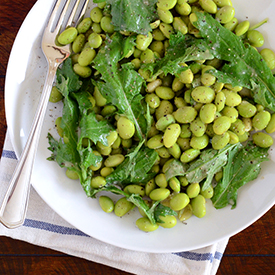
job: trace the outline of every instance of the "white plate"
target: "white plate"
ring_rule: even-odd
[[[50,103],[41,137],[31,183],[46,203],[62,217],[78,229],[91,236],[105,242],[116,246],[139,251],[152,252],[177,252],[201,248],[233,235],[244,229],[258,219],[272,207],[275,201],[274,170],[274,150],[270,152],[271,161],[264,163],[262,171],[258,179],[246,185],[239,191],[238,204],[234,211],[229,206],[221,210],[215,210],[212,206],[210,201],[207,202],[207,215],[202,219],[193,217],[184,224],[179,223],[174,229],[166,229],[160,228],[156,231],[151,233],[145,233],[137,229],[134,222],[138,216],[138,210],[120,219],[113,214],[106,214],[100,208],[96,199],[87,198],[79,183],[67,178],[57,164],[46,160],[51,154],[47,149],[48,143],[46,138],[48,131],[55,132],[53,128],[55,119],[60,113],[58,105]],[[38,0],[26,18],[15,40],[8,66],[5,91],[5,102],[7,122],[16,154],[19,156],[25,143],[44,82],[46,69],[46,63],[40,47],[41,34],[53,2],[48,0]],[[275,49],[275,36],[271,35],[275,25],[275,18],[273,14],[275,7],[275,1],[269,0],[262,1],[258,0],[240,1],[232,1],[237,11],[236,15],[239,20],[250,20],[253,25],[269,16],[269,22],[260,28],[265,37],[269,34],[265,46]]]

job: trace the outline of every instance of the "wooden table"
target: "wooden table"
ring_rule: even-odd
[[[119,274],[123,275],[128,273],[99,264],[82,259],[70,256],[48,249],[39,247],[20,241],[15,240],[5,237],[0,237],[0,274],[75,274],[97,274],[112,275]],[[275,206],[268,212],[262,218],[242,232],[231,238],[226,249],[217,274],[220,275],[233,274],[270,275],[275,274]],[[4,102],[4,86],[6,69],[10,51],[17,32],[25,17],[36,1],[34,0],[19,0],[15,1],[5,0],[1,0],[0,3],[0,152],[1,154],[7,126],[5,121]]]

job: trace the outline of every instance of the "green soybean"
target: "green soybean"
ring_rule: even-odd
[[[257,132],[252,135],[253,142],[258,146],[264,148],[269,148],[273,143],[273,138],[269,135],[265,133],[261,132]]]
[[[93,22],[97,23],[101,23],[100,22],[103,17],[103,13],[102,10],[98,7],[96,7],[92,9],[90,13],[90,16]]]
[[[203,123],[208,124],[214,121],[215,117],[215,116],[217,109],[216,105],[212,103],[208,103],[208,104],[203,105],[200,110],[199,115],[200,118]]]
[[[230,136],[228,132],[226,132],[221,135],[214,135],[212,139],[212,145],[213,149],[218,150],[222,149],[223,148],[228,144],[230,140]]]
[[[199,194],[198,196],[191,200],[191,204],[193,213],[196,217],[200,218],[204,217],[206,213],[205,198],[201,195]]]
[[[79,65],[84,67],[90,65],[93,60],[94,59],[96,55],[96,51],[95,50],[90,48],[87,48],[83,50],[80,54],[78,58],[78,61]]]
[[[129,211],[133,209],[134,205],[134,204],[128,201],[126,197],[122,197],[116,202],[114,208],[114,212],[116,216],[121,217],[128,213]]]
[[[191,204],[188,204],[187,206],[178,212],[178,217],[181,222],[188,220],[193,214],[192,208]]]
[[[159,222],[158,225],[164,228],[172,228],[177,224],[177,220],[175,216],[169,215],[165,215],[167,216],[159,216],[159,219],[163,222]]]
[[[200,152],[200,150],[191,148],[192,149],[189,149],[183,152],[180,158],[180,161],[184,163],[187,163],[193,160],[199,156]]]
[[[112,25],[112,21],[111,17],[107,16],[103,16],[101,20],[100,21],[100,25],[101,29],[107,33],[112,34],[114,31],[114,25]]]
[[[57,39],[58,43],[62,44],[60,45],[65,45],[70,44],[75,40],[78,34],[78,32],[76,28],[74,27],[70,27],[61,32]]]
[[[175,123],[171,124],[165,129],[165,130],[163,138],[163,143],[166,148],[169,148],[173,146],[176,142],[181,132],[181,128],[179,124]]]
[[[149,33],[146,35],[138,34],[136,40],[136,45],[137,49],[142,50],[140,51],[145,51],[151,43],[153,38],[152,34],[150,33]]]
[[[114,209],[114,203],[111,198],[110,198],[106,196],[100,196],[99,198],[99,202],[100,206],[104,212],[109,213],[111,213]]]
[[[265,61],[268,67],[272,70],[275,68],[275,53],[271,50],[267,48],[263,49],[260,52],[261,55]]]
[[[152,190],[150,194],[149,195],[150,198],[155,201],[161,201],[166,199],[170,194],[170,190],[166,188],[157,188],[153,190]]]
[[[67,169],[66,172],[66,176],[70,179],[75,180],[79,179],[79,176],[75,171]]]
[[[147,142],[147,147],[151,149],[157,149],[163,147],[163,139],[162,134],[158,134],[160,135],[156,135],[150,138]]]
[[[51,92],[49,100],[50,102],[54,103],[58,102],[63,99],[63,95],[60,92],[56,86],[53,86]]]
[[[170,188],[175,192],[177,193],[180,192],[181,185],[179,180],[174,176],[175,177],[171,177],[173,178],[169,179],[168,183]]]
[[[265,129],[270,121],[271,119],[271,114],[267,111],[264,110],[259,112],[253,117],[252,122],[252,126],[253,126],[255,130],[259,131]]]
[[[217,13],[217,6],[214,1],[210,0],[199,0],[199,3],[204,10],[209,13],[213,14]]]
[[[75,65],[74,63],[73,69],[75,73],[84,78],[89,78],[87,77],[91,76],[92,72],[91,68],[87,66],[81,66],[80,64],[76,63]]]
[[[186,207],[189,204],[190,200],[187,194],[185,193],[178,193],[172,197],[170,201],[170,205],[171,209],[175,211],[179,211]]]
[[[100,176],[95,176],[97,177],[93,177],[91,180],[91,187],[94,188],[99,188],[104,186],[105,184],[106,186],[106,181],[104,177]]]
[[[190,106],[185,106],[176,110],[173,115],[177,122],[182,123],[189,123],[193,121],[196,118],[197,114],[197,110]]]
[[[240,36],[244,34],[248,31],[250,24],[251,23],[247,20],[246,20],[242,22],[237,25],[235,29],[235,34],[238,36]]]
[[[119,136],[123,139],[129,139],[134,135],[135,131],[135,127],[134,123],[127,118],[122,116],[118,119],[117,124],[117,128]]]
[[[268,124],[265,129],[266,132],[270,134],[271,133],[275,132],[275,114],[274,112],[271,116],[271,118]]]
[[[172,13],[168,10],[159,8],[157,10],[158,15],[160,20],[165,23],[170,24],[172,23],[174,18],[173,17]]]
[[[124,155],[120,154],[116,154],[108,156],[104,162],[104,165],[107,167],[115,167],[122,163],[123,162],[125,158]]]
[[[208,143],[209,143],[209,139],[208,135],[204,134],[204,135],[197,137],[198,136],[193,136],[190,141],[190,146],[195,149],[201,150],[207,147]]]
[[[170,99],[174,98],[175,94],[171,88],[163,86],[160,86],[155,89],[155,93],[157,94],[159,98],[166,100],[170,100]]]
[[[256,106],[255,106],[247,101],[245,100],[243,100],[237,107],[238,110],[240,115],[245,118],[249,118],[254,116],[256,114],[257,110]]]
[[[231,122],[230,118],[229,118],[226,116],[221,116],[215,120],[213,124],[213,130],[217,135],[221,135],[227,131],[230,127],[231,126]]]
[[[258,47],[262,47],[264,43],[264,38],[262,34],[257,30],[250,30],[247,32],[247,36],[248,42],[252,45],[250,46]]]
[[[86,39],[84,34],[79,34],[74,41],[72,45],[72,49],[74,53],[78,53],[81,52],[82,48],[83,49]]]
[[[235,15],[235,10],[232,6],[228,5],[224,5],[226,6],[221,7],[217,12],[215,17],[220,23],[225,24],[229,23],[234,17]]]
[[[157,228],[158,230],[159,225],[157,224],[152,224],[148,218],[146,217],[141,217],[143,218],[139,218],[136,222],[136,226],[141,230],[145,232],[151,232],[156,230]]]
[[[215,96],[215,92],[212,88],[203,86],[199,86],[195,88],[194,88],[191,93],[192,98],[197,102],[202,103],[210,103],[214,100]]]

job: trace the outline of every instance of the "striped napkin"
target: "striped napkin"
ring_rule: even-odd
[[[227,239],[207,247],[192,251],[186,251],[174,253],[165,253],[159,254],[138,252],[120,248],[102,242],[87,235],[70,225],[59,216],[48,206],[42,200],[33,188],[31,188],[30,198],[28,210],[24,225],[16,229],[8,229],[0,223],[0,236],[8,236],[12,238],[25,241],[36,245],[45,247],[78,257],[106,265],[131,273],[141,275],[176,275],[178,274],[183,275],[187,274],[198,275],[214,275],[217,271],[224,251],[228,241]],[[0,204],[2,201],[10,179],[17,162],[16,156],[13,150],[10,139],[7,133],[0,164]]]

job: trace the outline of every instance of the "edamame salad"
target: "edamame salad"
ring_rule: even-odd
[[[235,15],[235,10],[230,0],[170,0],[134,1],[94,0],[97,6],[92,9],[89,17],[84,18],[77,26],[66,29],[56,39],[61,45],[72,44],[72,54],[58,70],[50,101],[54,102],[63,101],[62,116],[56,120],[56,128],[60,138],[56,139],[48,133],[49,149],[53,154],[48,158],[66,170],[67,177],[79,181],[88,197],[96,198],[104,212],[121,217],[137,208],[141,215],[135,225],[144,232],[155,231],[158,227],[171,228],[180,222],[186,222],[190,217],[203,218],[206,213],[206,201],[218,209],[225,207],[237,208],[237,196],[239,188],[258,177],[261,163],[268,160],[268,151],[273,142],[272,134],[275,130],[275,80],[272,71],[275,67],[275,55],[272,50],[264,47],[264,38],[259,29],[261,25],[266,23],[267,19],[253,26],[247,21],[239,22]],[[114,202],[108,192],[119,195]]]

